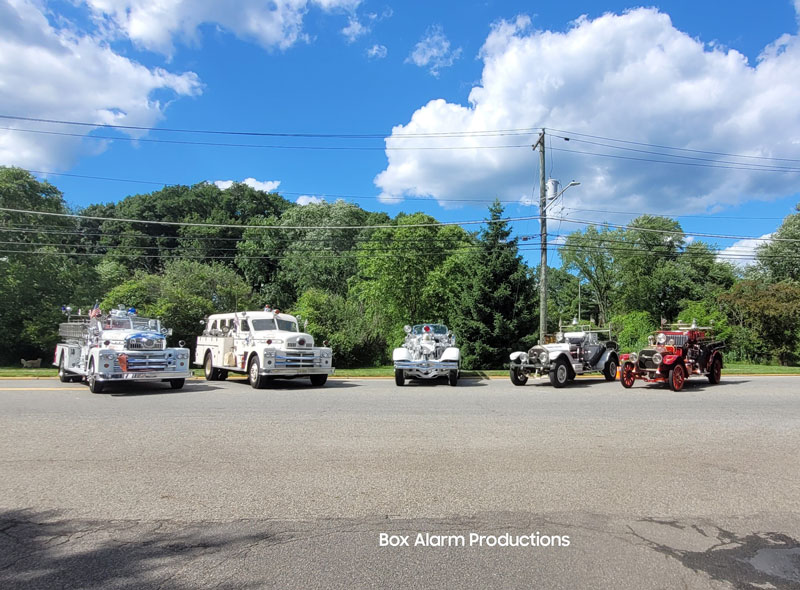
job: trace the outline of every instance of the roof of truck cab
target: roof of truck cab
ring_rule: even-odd
[[[262,310],[258,311],[233,312],[218,314],[213,314],[208,316],[208,320],[227,319],[231,319],[235,317],[242,319],[272,319],[276,318],[286,320],[296,321],[296,317],[285,313],[276,313],[272,311],[267,312]]]

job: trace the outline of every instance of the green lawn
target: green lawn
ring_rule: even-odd
[[[763,365],[726,363],[722,374],[741,375],[800,375],[800,367],[789,367],[773,365]],[[24,369],[20,367],[0,367],[0,378],[16,377],[33,378],[53,378],[57,376],[57,369],[53,367],[44,367],[37,369]],[[355,369],[337,369],[335,374],[339,377],[378,377],[389,378],[394,375],[394,369],[390,366]],[[467,378],[499,376],[505,377],[509,374],[507,370],[485,370],[478,371],[464,370],[461,375]],[[195,376],[202,377],[202,369],[194,369]]]

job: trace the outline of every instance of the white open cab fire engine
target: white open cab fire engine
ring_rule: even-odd
[[[202,335],[198,337],[194,364],[203,366],[206,380],[221,380],[227,377],[228,372],[246,373],[251,386],[257,389],[265,387],[273,378],[309,377],[313,386],[322,386],[334,371],[332,364],[332,350],[328,347],[315,347],[312,335],[299,331],[297,317],[274,310],[248,311],[212,315],[202,322],[205,327]]]
[[[59,367],[59,377],[62,382],[81,381],[85,379],[92,393],[101,393],[108,382],[125,382],[168,381],[173,389],[180,389],[191,375],[189,350],[185,348],[168,348],[166,338],[172,331],[161,327],[160,320],[141,317],[129,310],[117,309],[104,316],[97,309],[94,317],[68,314],[67,321],[60,324],[59,333],[64,342],[56,346],[53,364]]]

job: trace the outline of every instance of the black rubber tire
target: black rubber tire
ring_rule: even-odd
[[[627,389],[632,387],[635,382],[635,368],[632,362],[628,361],[623,364],[620,370],[620,381],[623,387]]]
[[[526,384],[528,380],[528,376],[521,372],[521,368],[516,368],[512,366],[509,371],[510,378],[512,383],[516,386],[522,386]]]
[[[91,392],[97,394],[102,393],[104,389],[104,383],[96,379],[95,374],[95,368],[94,359],[91,359],[89,363],[87,377],[86,376],[87,383]]]
[[[550,370],[549,375],[550,381],[553,386],[557,388],[563,388],[570,380],[570,369],[568,364],[564,358],[561,357],[556,360],[553,369]]]
[[[220,370],[213,367],[213,358],[210,351],[205,354],[203,368],[204,366],[204,376],[207,381],[214,381],[219,380],[219,376]]]
[[[263,389],[266,383],[266,378],[260,374],[260,363],[257,355],[254,355],[251,359],[248,365],[248,381],[253,389]]]
[[[450,386],[457,386],[459,375],[459,371],[457,370],[450,370],[448,376],[448,381]]]
[[[63,352],[60,358],[58,373],[59,381],[63,383],[74,382],[75,377],[67,372],[64,368],[64,355]]]
[[[616,380],[616,376],[618,364],[615,358],[612,356],[606,363],[603,370],[603,374],[606,381],[612,381]]]
[[[310,376],[310,379],[312,386],[319,387],[323,386],[326,382],[329,376],[325,374],[315,374]]]
[[[682,390],[684,385],[686,376],[685,371],[682,365],[677,364],[669,371],[668,378],[668,383],[671,390],[677,392]]]
[[[401,369],[395,369],[395,381],[397,386],[404,386],[405,384],[405,380],[404,371]]]
[[[185,383],[185,379],[181,378],[179,379],[170,379],[169,382],[172,389],[177,390],[182,389]]]
[[[712,365],[709,374],[707,375],[708,381],[712,384],[717,384],[721,381],[722,360],[717,354],[712,362]]]

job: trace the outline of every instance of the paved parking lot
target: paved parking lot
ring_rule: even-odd
[[[800,583],[800,478],[797,455],[800,444],[800,377],[725,377],[717,387],[702,379],[690,380],[684,392],[637,384],[630,390],[599,380],[580,380],[560,391],[543,381],[516,388],[507,380],[463,380],[458,386],[413,384],[398,389],[392,380],[333,380],[318,390],[298,380],[257,392],[240,380],[217,382],[191,381],[181,392],[157,385],[93,396],[84,386],[48,380],[0,382],[0,586],[25,588],[244,587],[476,587],[797,588]],[[569,537],[569,547],[501,547],[484,543],[526,537]],[[431,533],[434,540],[485,537],[480,546],[414,546],[418,533]],[[381,534],[409,538],[410,547],[380,547]]]

